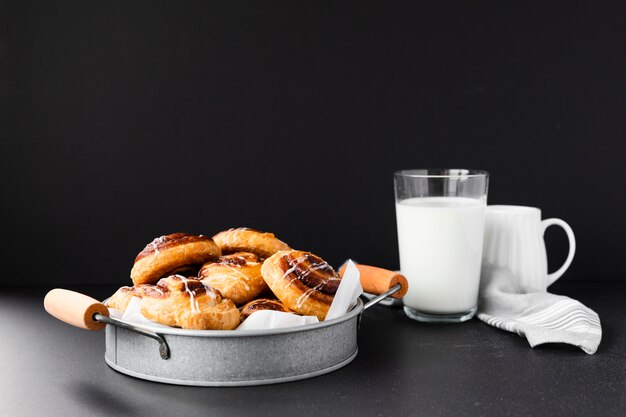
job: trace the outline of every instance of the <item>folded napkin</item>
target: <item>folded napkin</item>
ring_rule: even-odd
[[[602,333],[600,319],[596,313],[579,302],[570,298],[543,292],[524,293],[517,288],[515,277],[509,269],[483,263],[481,277],[481,285],[477,318],[492,326],[511,332],[515,332],[521,336],[526,337],[531,347],[546,343],[565,343],[577,346],[588,354],[595,353],[601,340]]]

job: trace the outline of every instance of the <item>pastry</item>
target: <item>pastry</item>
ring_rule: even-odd
[[[219,291],[203,283],[197,279],[176,275],[160,279],[156,286],[146,289],[140,303],[140,312],[146,318],[168,326],[179,327],[184,329],[203,330],[231,330],[237,327],[240,322],[239,311],[231,300],[223,299]]]
[[[279,251],[290,250],[289,246],[275,237],[274,234],[263,232],[248,228],[239,228],[223,231],[213,236],[213,239],[220,248],[223,254],[230,254],[238,252],[247,252],[254,253],[262,259],[266,259]]]
[[[220,249],[211,238],[201,235],[195,235],[184,233],[175,233],[157,238],[146,246],[143,251],[138,254],[131,272],[131,277],[134,285],[147,284],[153,284],[161,278],[175,274],[195,275],[200,266],[206,262],[218,258],[221,254]]]
[[[324,320],[339,285],[341,279],[339,275],[329,264],[319,257],[309,252],[292,250],[278,252],[264,261],[261,271],[264,279],[272,291],[286,307],[300,314],[317,316],[319,320]]]
[[[126,309],[132,298],[135,297],[141,298],[147,289],[148,289],[154,286],[146,284],[142,285],[130,287],[128,286],[124,286],[118,289],[109,299],[106,303],[108,307],[118,310],[123,313]]]
[[[203,265],[198,274],[199,279],[206,284],[219,290],[224,297],[232,300],[235,304],[240,305],[256,298],[264,291],[268,288],[261,274],[261,268],[262,264],[259,258],[253,253],[240,252],[229,255],[225,255],[220,257],[217,262],[209,262]]]
[[[243,306],[240,310],[241,317],[241,321],[245,320],[248,316],[255,312],[260,311],[267,310],[283,312],[292,313],[292,311],[287,308],[278,300],[264,298],[262,299],[258,299],[251,301]]]

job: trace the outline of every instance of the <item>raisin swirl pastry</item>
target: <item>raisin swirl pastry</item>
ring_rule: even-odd
[[[332,302],[340,282],[341,278],[327,262],[310,252],[293,250],[279,252],[264,261],[262,268],[262,275],[269,287],[283,304],[290,309],[300,314],[317,316],[319,320],[324,320]]]
[[[240,305],[252,300],[268,288],[261,274],[262,261],[253,253],[239,252],[234,254],[221,256],[217,262],[210,262],[203,265],[198,274],[199,279],[206,284],[219,290],[224,297],[232,300],[235,304]]]
[[[242,228],[230,229],[217,234],[212,238],[220,248],[223,254],[232,254],[238,252],[245,252],[254,253],[262,259],[266,259],[279,251],[289,250],[290,248],[287,244],[276,238],[274,234],[243,227]]]
[[[160,279],[157,285],[146,289],[140,303],[140,311],[144,317],[162,324],[185,329],[204,330],[232,330],[240,324],[240,318],[239,311],[231,300],[222,298],[220,292],[196,279],[176,275]]]
[[[216,259],[221,255],[220,249],[211,238],[201,235],[196,235],[184,233],[175,233],[156,238],[143,249],[137,256],[131,272],[131,277],[134,285],[147,284],[153,284],[161,278],[176,274],[195,275],[201,265],[208,261]]]
[[[266,310],[283,312],[290,313],[294,313],[286,307],[278,300],[263,298],[261,299],[253,300],[246,304],[240,309],[241,319],[243,321],[254,312]]]

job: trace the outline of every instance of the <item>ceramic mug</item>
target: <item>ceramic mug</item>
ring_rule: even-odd
[[[554,218],[541,220],[541,210],[533,207],[502,205],[495,205],[486,207],[485,228],[483,247],[483,263],[488,263],[508,268],[513,272],[520,292],[545,292],[548,286],[555,282],[569,267],[574,257],[576,246],[574,234],[570,226],[563,220]],[[545,244],[543,236],[546,229],[553,225],[561,226],[565,231],[569,241],[569,252],[565,263],[556,271],[552,273],[547,272],[547,258]]]

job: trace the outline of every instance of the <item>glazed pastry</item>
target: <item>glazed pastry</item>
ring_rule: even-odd
[[[238,252],[247,252],[254,253],[262,259],[266,259],[279,251],[290,250],[289,246],[275,237],[273,233],[267,233],[248,228],[239,228],[223,231],[213,236],[213,239],[220,248],[223,254],[230,254]]]
[[[131,272],[131,277],[134,285],[147,284],[153,284],[161,278],[175,274],[182,274],[195,275],[200,266],[208,261],[216,259],[221,255],[220,249],[211,238],[201,235],[195,235],[184,233],[175,233],[157,238],[146,246],[143,251],[138,254]]]
[[[283,312],[294,313],[287,308],[278,300],[264,298],[260,299],[254,300],[244,305],[240,310],[241,317],[241,321],[245,320],[248,316],[255,312],[260,311],[267,310]]]
[[[126,309],[132,298],[135,297],[141,298],[147,289],[148,289],[154,286],[145,284],[144,285],[134,286],[135,287],[124,286],[120,288],[111,296],[107,302],[107,306],[111,308],[117,309],[123,313]]]
[[[324,320],[335,295],[341,279],[338,273],[326,262],[310,252],[292,250],[279,252],[264,261],[262,268],[262,276],[272,291],[286,307],[300,314],[317,316],[319,320]]]
[[[145,291],[140,304],[140,312],[146,318],[168,326],[199,330],[230,330],[236,328],[240,323],[239,311],[231,300],[223,299],[219,291],[203,283],[197,279],[176,275],[161,279],[158,283]]]
[[[232,300],[235,304],[240,305],[256,298],[264,291],[268,288],[261,274],[261,268],[262,264],[259,258],[253,253],[240,252],[234,254],[221,256],[217,262],[210,262],[203,265],[198,274],[199,279],[206,284],[219,290],[224,297]]]

